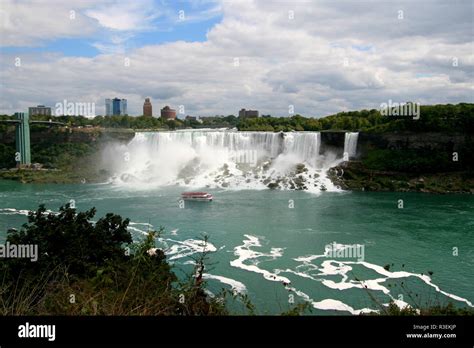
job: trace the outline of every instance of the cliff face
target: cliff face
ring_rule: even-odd
[[[452,134],[450,135],[442,133],[414,133],[410,132],[398,133],[367,133],[359,132],[358,147],[362,155],[364,155],[364,150],[371,149],[371,148],[397,150],[412,149],[426,149],[452,152],[461,150],[463,148],[468,144],[470,137],[464,134]]]
[[[322,153],[330,151],[336,153],[340,157],[344,156],[343,155],[345,136],[345,131],[322,131],[321,136],[320,153]]]
[[[376,149],[385,150],[429,150],[449,153],[466,151],[466,148],[471,148],[473,141],[469,135],[463,134],[448,134],[435,132],[417,133],[419,132],[381,133],[375,133],[359,132],[357,148],[357,157],[361,158],[365,156],[371,151]],[[320,153],[324,153],[328,151],[335,153],[342,158],[344,146],[345,136],[345,131],[323,131],[321,134],[321,140]]]
[[[354,190],[377,191],[409,191],[439,193],[474,193],[474,179],[472,170],[474,162],[474,142],[468,134],[424,133],[407,132],[389,133],[367,133],[361,132],[358,137],[357,156],[358,161],[345,162],[330,171],[330,176],[333,182],[345,189]],[[457,153],[455,161],[453,153]]]

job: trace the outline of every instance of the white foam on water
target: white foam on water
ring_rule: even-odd
[[[24,210],[12,208],[0,208],[0,215],[22,215],[29,216],[27,215],[31,212],[35,212],[37,211]],[[47,210],[43,213],[46,214],[59,214],[59,212],[55,212],[50,210]]]
[[[319,280],[306,273],[302,272],[295,271],[291,269],[283,269],[285,270],[276,269],[275,272],[275,274],[286,273],[290,273],[294,274],[303,278],[306,278],[311,279],[316,281]]]
[[[280,273],[285,272],[293,273],[301,276],[305,278],[314,278],[304,273],[288,270],[284,270],[276,269],[273,273],[266,270],[261,269],[254,264],[250,265],[243,263],[250,261],[252,262],[259,258],[266,257],[271,259],[275,259],[283,255],[283,248],[272,248],[270,253],[257,252],[251,249],[253,247],[260,247],[262,246],[257,236],[244,235],[246,239],[243,241],[243,245],[234,248],[234,254],[239,258],[230,262],[231,266],[252,272],[260,274],[267,280],[282,282],[287,290],[293,292],[304,300],[311,303],[314,308],[325,310],[347,311],[353,314],[376,312],[376,310],[365,308],[357,310],[342,302],[337,300],[327,299],[318,302],[313,300],[306,293],[291,286],[291,281],[287,278],[279,275]],[[338,267],[327,263],[323,269],[329,273],[337,274],[342,270],[347,271],[349,267]],[[316,255],[312,255],[307,257],[297,258],[299,260],[313,260],[320,257]]]
[[[177,232],[180,230],[178,229],[174,229],[170,231],[170,234],[173,235],[177,235]]]
[[[244,263],[248,260],[255,260],[259,258],[274,259],[281,257],[283,254],[283,248],[272,248],[269,253],[258,252],[250,249],[252,247],[261,247],[260,241],[257,237],[245,234],[246,239],[243,241],[243,245],[234,248],[234,255],[238,256],[238,258],[230,262],[231,266],[255,273],[262,274],[265,279],[278,282],[290,283],[290,280],[275,273],[259,268],[256,264],[249,265]]]
[[[201,253],[205,251],[210,252],[214,252],[218,249],[214,245],[208,242],[206,244],[203,240],[188,239],[184,241],[180,241],[167,238],[163,240],[175,243],[165,251],[166,255],[169,256],[169,260],[174,260],[186,257],[193,255],[197,253]]]
[[[296,261],[305,263],[309,263],[314,260],[318,258],[322,258],[326,256],[323,254],[321,255],[315,255],[303,256],[295,258],[293,259]]]
[[[332,243],[325,246],[325,250],[323,254],[313,255],[301,256],[293,259],[296,261],[301,262],[307,264],[309,264],[316,259],[321,258],[326,258],[338,253],[338,252],[342,252],[347,249],[350,249],[356,247],[362,247],[362,245],[358,244],[347,245],[334,242],[332,242]]]
[[[317,276],[306,273],[308,272],[283,270],[302,277],[320,281],[328,288],[339,290],[345,290],[355,288],[380,291],[387,295],[401,308],[408,305],[408,304],[395,298],[390,294],[390,290],[381,284],[390,279],[396,279],[414,277],[418,278],[441,294],[458,301],[466,303],[469,307],[474,307],[471,301],[440,289],[436,284],[432,283],[431,279],[428,275],[424,275],[403,271],[398,271],[392,272],[385,269],[381,266],[364,261],[350,261],[328,260],[323,261],[319,267],[310,262],[318,259],[327,257],[329,248],[326,246],[324,254],[301,256],[293,260],[303,263],[295,269],[308,268],[313,271],[317,270]],[[363,266],[376,272],[385,277],[374,279],[369,279],[361,281],[352,280],[348,281],[348,274],[352,269],[351,265],[355,264]],[[343,250],[351,245],[336,244],[333,244],[333,250]],[[325,276],[341,275],[340,283],[330,279],[324,279]]]
[[[398,299],[392,298],[392,300],[396,306],[397,305],[400,309],[408,308],[411,308],[411,306],[406,302]],[[390,304],[385,304],[385,306],[388,306]],[[419,310],[415,310],[418,312],[419,312]]]
[[[289,285],[291,283],[289,279],[279,274],[284,273],[290,273],[305,278],[320,282],[328,288],[341,291],[354,288],[384,292],[399,308],[409,307],[409,304],[392,296],[389,289],[380,284],[390,279],[405,278],[414,276],[420,279],[444,295],[472,306],[468,300],[441,290],[436,285],[431,283],[429,276],[416,274],[404,271],[391,272],[377,265],[362,261],[323,260],[319,266],[313,264],[312,261],[323,258],[327,258],[331,250],[343,250],[352,246],[336,243],[326,246],[324,254],[301,256],[293,259],[303,264],[295,267],[297,269],[276,269],[272,272],[262,269],[257,266],[262,260],[269,261],[283,256],[283,248],[272,248],[268,253],[260,252],[250,249],[256,247],[263,247],[258,237],[244,234],[245,238],[242,245],[234,248],[234,253],[238,258],[230,262],[231,266],[262,275],[266,280],[283,283],[288,290],[293,292],[312,305],[315,309],[326,310],[346,311],[355,315],[372,312],[378,312],[378,310],[368,308],[356,309],[338,300],[330,299],[325,299],[321,301],[315,301],[303,292]],[[175,260],[187,257],[204,251],[204,242],[200,240],[190,239],[182,241],[166,238],[159,238],[163,242],[172,242],[171,247],[167,247],[166,253],[170,260]],[[353,264],[361,265],[373,270],[386,277],[361,281],[348,280],[348,274],[352,269]],[[247,291],[246,286],[237,280],[221,276],[204,273],[203,278],[216,280],[231,287],[236,292],[243,293]],[[206,251],[215,252],[218,248],[207,242]],[[340,275],[342,280],[338,282],[324,277]],[[195,265],[193,260],[183,262],[183,264]],[[128,227],[145,234],[146,232],[133,227]],[[150,225],[143,223],[132,223],[136,225]],[[305,267],[308,271],[297,271]],[[388,302],[383,305],[388,306]],[[312,276],[309,271],[313,272]]]
[[[435,289],[438,292],[448,297],[458,301],[466,303],[469,307],[474,307],[473,303],[466,299],[448,292],[441,290],[440,287],[433,283],[428,275],[423,275],[404,271],[400,271],[392,272],[388,271],[381,266],[373,264],[366,262],[347,262],[350,263],[355,263],[360,264],[368,268],[373,270],[378,273],[387,277],[380,280],[376,280],[381,282],[390,279],[405,278],[410,277],[414,277],[418,278],[428,285]]]
[[[303,292],[289,285],[290,283],[289,279],[278,275],[284,273],[289,273],[300,277],[318,281],[328,288],[341,291],[355,288],[382,292],[386,295],[400,308],[411,307],[408,303],[393,297],[389,289],[381,284],[390,279],[416,277],[422,280],[426,284],[432,287],[437,291],[448,297],[467,304],[472,307],[472,303],[466,299],[442,290],[436,285],[432,283],[430,276],[401,271],[391,272],[384,269],[383,267],[363,261],[323,260],[319,266],[312,263],[315,260],[327,258],[331,250],[333,255],[335,251],[343,250],[354,247],[352,245],[348,245],[333,243],[325,248],[324,254],[310,255],[302,256],[292,259],[298,262],[303,263],[292,269],[275,269],[273,273],[260,269],[255,266],[251,266],[243,264],[244,260],[248,262],[258,257],[272,255],[257,252],[249,248],[254,247],[262,247],[257,237],[245,235],[246,239],[243,245],[235,248],[235,255],[240,257],[230,263],[234,266],[264,275],[265,279],[275,281],[284,281],[286,289],[293,292],[305,300],[311,302],[314,308],[325,310],[332,310],[347,311],[355,315],[372,312],[378,312],[378,310],[368,308],[356,309],[338,300],[330,299],[325,299],[321,301],[315,301]],[[383,278],[369,279],[361,281],[349,280],[348,273],[352,271],[351,265],[361,265],[378,273],[384,276]],[[331,279],[325,279],[329,276],[340,276],[341,280],[337,282]],[[384,306],[389,306],[387,302]]]
[[[312,302],[313,307],[317,309],[324,310],[328,310],[345,311],[349,312],[354,315],[359,315],[363,313],[367,313],[376,312],[378,311],[368,308],[359,309],[357,310],[350,306],[338,300],[332,299],[324,299],[324,300],[316,302]]]
[[[236,280],[227,277],[205,273],[203,275],[204,280],[205,279],[209,279],[216,280],[224,284],[229,285],[234,292],[243,294],[247,291],[246,286],[242,283]]]
[[[347,311],[354,315],[358,315],[362,313],[378,312],[378,310],[368,308],[356,309],[346,304],[341,301],[332,299],[326,299],[319,301],[314,300],[308,295],[302,291],[296,289],[292,287],[286,287],[289,291],[293,292],[300,297],[305,301],[310,303],[315,309],[324,310]]]
[[[127,228],[127,230],[134,232],[136,232],[140,234],[147,235],[148,235],[148,230],[143,230],[139,228],[135,227],[129,225]]]
[[[218,250],[212,243],[208,242],[207,243],[202,240],[192,239],[188,239],[181,241],[169,238],[160,237],[156,239],[162,246],[163,251],[170,261],[188,257],[198,253],[201,253],[205,251],[210,252],[214,252]],[[150,231],[154,230],[154,226],[150,223],[130,222],[127,228],[130,231],[138,233],[146,236]],[[172,229],[170,235],[176,236],[179,229]],[[144,230],[133,226],[146,226],[148,230]],[[189,264],[187,261],[182,264]],[[193,263],[193,261],[189,261],[189,262]]]
[[[141,225],[146,226],[152,228],[153,228],[153,225],[149,223],[134,222],[130,221],[129,224],[130,225]]]
[[[20,210],[12,208],[0,208],[0,214],[3,215],[28,215],[30,211],[28,210]]]

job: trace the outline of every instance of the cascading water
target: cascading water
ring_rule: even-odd
[[[357,144],[359,132],[347,132],[345,133],[344,152],[344,160],[348,160],[352,158],[356,155],[357,151]]]
[[[316,192],[323,190],[337,191],[338,190],[326,176],[326,170],[342,161],[330,153],[323,155],[319,153],[321,138],[320,132],[302,132],[282,133],[260,132],[240,132],[229,130],[186,130],[170,132],[149,132],[137,133],[128,145],[111,147],[105,150],[103,158],[114,172],[113,182],[122,185],[132,185],[137,188],[154,186],[179,185],[200,188],[261,189],[267,188],[290,189],[298,189]]]

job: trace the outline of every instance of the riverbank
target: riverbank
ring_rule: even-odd
[[[89,166],[89,168],[81,169],[77,167],[71,170],[67,169],[43,169],[39,170],[33,169],[6,169],[0,170],[0,179],[17,181],[26,184],[32,183],[41,184],[61,184],[98,183],[106,181],[110,177],[110,173],[103,169],[95,170]]]
[[[102,160],[102,150],[110,144],[127,144],[135,135],[135,131],[128,129],[108,129],[86,128],[73,129],[59,128],[37,129],[31,133],[31,144],[32,168],[15,168],[15,137],[12,131],[1,134],[0,139],[0,179],[13,180],[25,183],[53,183],[57,184],[78,183],[96,183],[106,181],[111,175],[107,169],[101,166]]]
[[[398,192],[412,192],[433,193],[437,194],[451,193],[474,194],[474,177],[472,172],[467,171],[419,174],[407,172],[386,171],[369,169],[361,161],[353,161],[349,162],[344,162],[340,165],[330,169],[328,175],[335,185],[340,186],[343,190],[358,191],[375,191]]]

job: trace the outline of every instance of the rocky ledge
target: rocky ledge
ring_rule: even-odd
[[[365,167],[361,162],[353,161],[348,161],[330,169],[328,175],[334,184],[346,190],[363,191],[382,191],[405,192],[446,193],[461,193],[474,194],[474,177],[473,173],[468,171],[437,173],[418,174],[397,172],[372,170]]]

